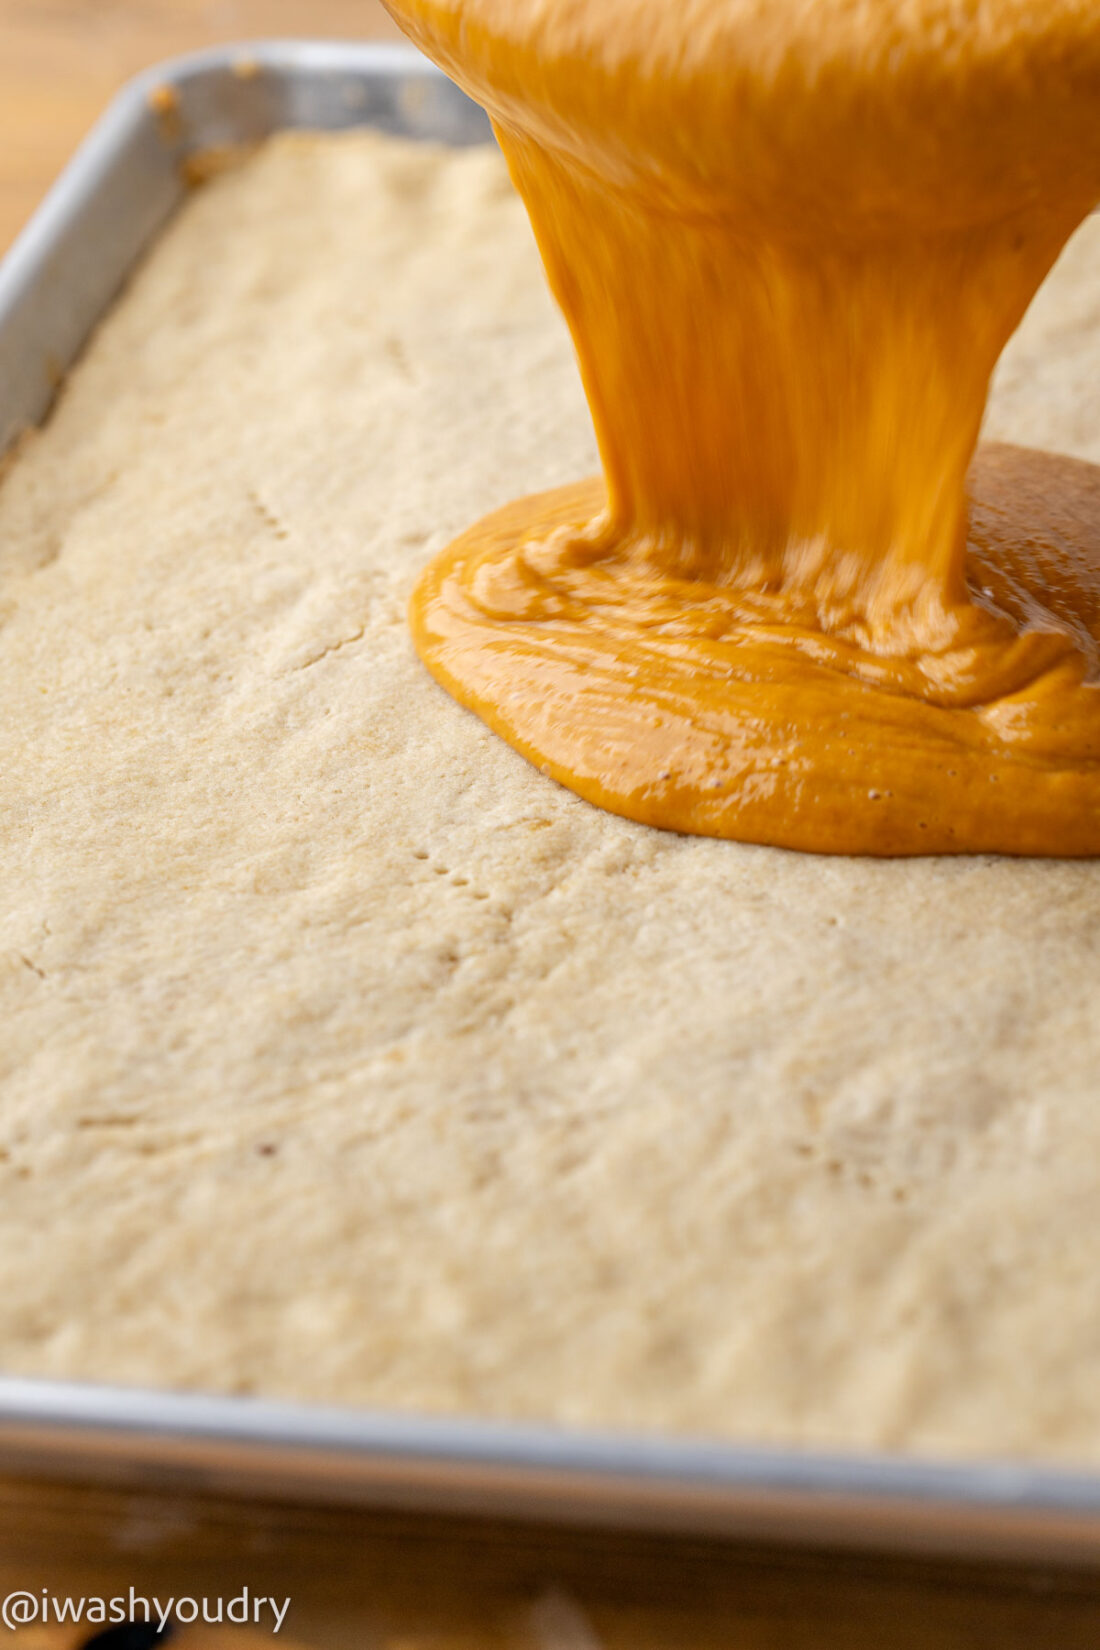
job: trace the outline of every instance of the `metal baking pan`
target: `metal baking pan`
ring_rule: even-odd
[[[154,67],[132,80],[106,111],[0,265],[0,456],[20,430],[44,417],[62,377],[140,255],[188,191],[188,158],[228,146],[249,145],[287,127],[331,130],[364,124],[395,134],[458,145],[489,141],[492,137],[486,114],[410,47],[297,42],[264,42],[198,53]]]
[[[671,1437],[618,1435],[467,1419],[377,1413],[212,1396],[0,1377],[0,1473],[303,1499],[387,1503],[445,1511],[598,1522],[668,1531],[704,1530],[753,1539],[1095,1563],[1100,1558],[1100,1476],[1013,1462],[954,1463],[758,1448]],[[137,258],[185,195],[187,157],[225,145],[250,144],[285,126],[327,129],[366,124],[409,137],[466,145],[491,138],[485,114],[410,47],[264,42],[203,53],[152,69],[131,83],[111,106],[0,267],[0,452],[47,413],[58,384]]]

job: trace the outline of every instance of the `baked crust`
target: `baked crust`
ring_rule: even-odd
[[[602,813],[545,779],[436,687],[414,657],[404,618],[409,588],[432,553],[495,504],[594,470],[597,460],[565,330],[544,289],[524,216],[494,152],[447,153],[366,135],[280,138],[189,202],[90,346],[47,429],[28,441],[0,488],[0,1359],[6,1370],[835,1445],[1100,1459],[1098,967],[1100,866],[1052,861],[833,861],[652,831]],[[987,433],[1100,459],[1100,223],[1092,219],[1071,244],[999,370]]]

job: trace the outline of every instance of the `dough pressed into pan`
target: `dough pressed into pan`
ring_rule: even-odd
[[[819,1444],[1100,1459],[1100,865],[1054,861],[827,859],[655,832],[595,810],[538,773],[436,687],[411,651],[404,606],[417,572],[450,538],[499,502],[595,470],[597,458],[567,334],[544,289],[530,231],[495,150],[449,152],[360,135],[280,138],[191,198],[97,333],[45,430],[25,439],[0,484],[0,1366],[11,1371]],[[1001,364],[985,433],[1100,460],[1100,221],[1073,240]]]

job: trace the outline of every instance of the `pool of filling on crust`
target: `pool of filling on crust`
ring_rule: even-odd
[[[597,457],[567,334],[545,291],[528,225],[495,150],[447,152],[363,135],[281,138],[191,198],[97,334],[45,431],[25,440],[0,483],[0,1359],[4,1371],[809,1444],[1100,1461],[1100,1101],[1100,865],[1057,861],[829,859],[657,832],[598,811],[543,777],[437,687],[412,653],[404,607],[418,571],[451,537],[494,505],[597,469]],[[1100,460],[1100,220],[1072,240],[999,369],[986,434]]]

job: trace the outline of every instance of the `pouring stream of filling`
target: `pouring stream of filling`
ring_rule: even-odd
[[[575,344],[602,456],[603,478],[511,504],[467,531],[425,571],[410,607],[416,648],[438,681],[534,763],[591,802],[654,826],[819,851],[886,854],[974,851],[1076,855],[1100,853],[1100,468],[1050,454],[976,445],[991,375],[1003,347],[1071,231],[1100,197],[1100,27],[1092,0],[884,0],[879,4],[782,0],[387,0],[413,37],[488,108]]]

